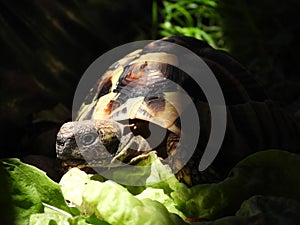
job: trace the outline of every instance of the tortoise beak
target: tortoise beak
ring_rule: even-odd
[[[57,158],[63,160],[74,158],[82,159],[82,157],[79,153],[79,150],[75,139],[74,130],[74,123],[72,122],[68,122],[63,125],[57,135],[56,144],[56,150]]]
[[[78,147],[76,143],[75,138],[71,139],[65,139],[62,137],[57,137],[56,144],[56,150],[57,158],[64,160],[73,157],[74,151],[75,153],[77,148],[78,150]]]

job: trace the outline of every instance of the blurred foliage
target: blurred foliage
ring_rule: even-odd
[[[255,74],[260,82],[267,90],[271,98],[275,99],[287,107],[300,97],[300,70],[299,57],[300,47],[299,43],[300,35],[300,16],[299,11],[300,5],[300,1],[296,0],[276,1],[267,0],[263,1],[255,0],[250,1],[230,0],[224,0],[219,3],[218,11],[221,15],[222,21],[223,38],[230,51]],[[300,109],[299,103],[294,110]]]
[[[299,0],[288,0],[274,3],[270,0],[263,1],[255,0],[251,1],[227,0],[164,0],[159,8],[155,7],[156,11],[160,9],[159,13],[154,13],[154,15],[160,14],[160,20],[153,20],[158,22],[158,34],[162,36],[175,35],[183,35],[192,36],[206,41],[214,47],[227,49],[252,72],[267,91],[269,95],[272,99],[277,101],[290,110],[294,112],[300,109],[300,65],[298,62],[298,54],[300,47],[298,41],[300,37],[300,15],[298,11],[300,4]]]
[[[26,151],[36,154],[40,153],[34,140],[45,131],[49,132],[49,127],[53,130],[50,136],[41,138],[47,142],[51,142],[52,146],[44,146],[46,152],[52,151],[53,156],[55,135],[61,123],[71,118],[71,109],[74,92],[77,84],[83,73],[94,60],[102,54],[116,46],[135,40],[150,39],[151,33],[151,0],[142,1],[136,0],[129,0],[125,3],[121,0],[116,1],[100,0],[73,0],[63,1],[41,0],[19,0],[0,0],[0,24],[1,62],[0,69],[1,75],[0,92],[0,100],[1,146],[0,156],[16,156],[27,154]],[[47,113],[38,113],[45,110],[51,112],[58,104],[67,107],[63,110],[64,114],[60,113],[57,118],[49,117]]]
[[[222,37],[221,18],[218,13],[216,9],[220,0],[169,0],[167,1],[163,1],[163,7],[161,11],[162,18],[163,21],[159,24],[160,26],[159,34],[163,36],[177,35],[181,35],[190,36],[203,40],[207,42],[214,47],[223,48],[224,46],[224,42]]]

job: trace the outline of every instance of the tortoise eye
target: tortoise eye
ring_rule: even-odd
[[[97,134],[93,133],[87,133],[89,134],[84,134],[81,139],[81,143],[84,145],[89,145],[95,142],[96,138],[98,137]]]

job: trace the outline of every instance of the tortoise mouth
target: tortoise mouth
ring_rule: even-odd
[[[70,159],[68,160],[61,160],[61,169],[64,175],[68,171],[73,168],[77,168],[87,173],[88,174],[96,174],[96,171],[92,169],[92,168],[87,162],[83,160]]]
[[[60,159],[61,163],[62,171],[66,172],[73,168],[77,168],[89,174],[94,174],[100,171],[103,171],[115,168],[115,169],[131,165],[135,165],[146,158],[149,154],[149,152],[157,152],[153,150],[151,151],[145,152],[141,152],[135,151],[135,153],[127,156],[120,161],[121,160],[111,161],[110,161],[106,159],[95,159],[91,161],[87,161],[83,159],[70,159],[72,158],[64,159]]]
[[[105,171],[109,169],[109,166],[105,165],[102,164],[104,163],[100,163],[96,161],[92,162],[88,162],[84,160],[80,159],[68,159],[66,160],[60,160],[61,162],[61,168],[63,173],[65,173],[69,171],[69,170],[73,168],[77,168],[87,173],[88,174],[95,174],[100,172],[101,171]]]
[[[64,159],[66,160],[61,160],[64,165],[72,167],[88,166],[88,164],[85,160],[77,159]]]
[[[83,159],[73,159],[69,158],[69,159],[60,160],[63,166],[67,166],[72,168],[73,167],[82,168],[91,167],[89,168],[97,167],[106,168],[110,167],[110,162],[104,159],[96,159],[91,161],[87,161]]]

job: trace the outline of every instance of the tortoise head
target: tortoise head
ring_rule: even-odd
[[[86,120],[84,121],[80,121],[68,122],[63,125],[57,135],[56,145],[56,149],[57,157],[62,160],[66,162],[71,166],[75,166],[84,164],[88,163],[89,164],[100,164],[104,166],[108,164],[112,159],[118,148],[123,131],[123,125],[119,123],[114,121],[104,120]]]

